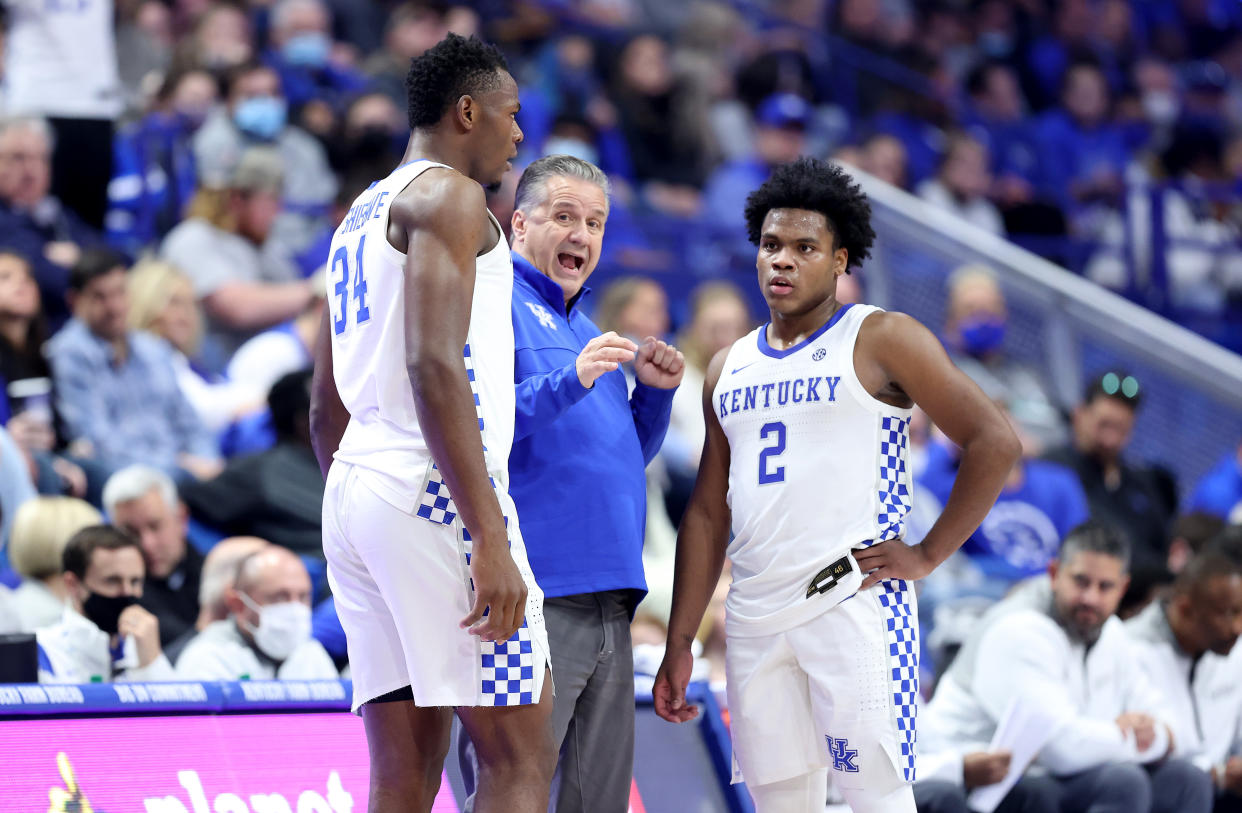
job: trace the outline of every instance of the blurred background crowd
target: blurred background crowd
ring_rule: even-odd
[[[650,469],[646,564],[651,591],[635,622],[638,651],[661,644],[671,588],[674,530],[694,479],[703,438],[702,371],[714,353],[757,326],[763,313],[741,217],[745,198],[775,166],[802,154],[830,157],[955,217],[967,244],[1003,238],[1234,351],[1242,349],[1242,6],[1234,0],[474,0],[470,2],[358,0],[9,0],[4,5],[0,120],[0,541],[5,541],[0,632],[45,628],[101,591],[135,598],[158,625],[124,605],[94,612],[132,629],[140,648],[115,662],[192,679],[335,676],[347,664],[320,553],[321,477],[308,443],[309,350],[323,311],[323,268],[331,233],[356,195],[399,163],[407,137],[404,80],[409,61],[450,32],[478,34],[503,48],[521,90],[522,155],[488,204],[507,225],[520,166],[544,154],[569,153],[601,165],[614,185],[603,258],[594,278],[596,323],[625,335],[674,337],[689,363],[663,452]],[[1044,572],[1069,529],[1088,518],[1108,520],[1130,536],[1133,580],[1119,611],[1137,613],[1226,525],[1242,523],[1242,428],[1236,402],[1209,426],[1189,416],[1159,435],[1166,448],[1206,446],[1216,464],[1188,473],[1177,453],[1147,460],[1130,446],[1138,422],[1173,390],[1118,355],[1073,360],[1081,379],[1067,392],[1038,350],[1017,352],[1014,325],[1025,304],[996,269],[965,256],[920,278],[935,289],[921,318],[937,331],[953,357],[1012,417],[1026,449],[995,509],[958,555],[922,585],[925,673],[934,679],[980,613],[1019,581]],[[923,420],[912,453],[918,494],[908,542],[932,523],[955,478],[957,451]],[[91,556],[73,573],[67,540],[104,518],[127,534],[76,540],[137,581],[117,591],[92,585]],[[704,674],[723,679],[721,608],[703,627]],[[856,302],[887,270],[878,259],[841,283],[840,299]],[[313,622],[266,613],[266,605],[313,603]],[[901,268],[922,268],[917,252],[902,251]]]

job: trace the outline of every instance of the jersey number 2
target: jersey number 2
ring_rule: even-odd
[[[780,456],[786,449],[786,425],[782,422],[777,421],[764,424],[761,428],[760,439],[766,439],[771,435],[775,435],[775,441],[769,446],[763,449],[759,455],[759,466],[758,481],[760,485],[782,482],[785,480],[785,467],[779,466],[769,471],[769,458]]]
[[[339,313],[334,316],[334,331],[338,336],[346,330],[348,319],[348,307],[350,295],[350,270],[348,260],[348,252],[346,246],[340,246],[332,257],[331,272],[334,278],[339,277],[336,281],[334,291],[339,300]],[[370,312],[366,302],[367,286],[363,271],[363,254],[366,236],[364,233],[359,241],[355,256],[352,296],[357,303],[356,324],[362,324],[370,319]]]

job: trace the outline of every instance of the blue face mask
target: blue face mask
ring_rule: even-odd
[[[992,315],[981,315],[969,317],[960,323],[959,331],[965,352],[972,356],[979,357],[984,356],[1000,348],[1004,340],[1006,329],[1006,323],[1003,318]]]
[[[294,35],[282,45],[281,53],[286,62],[293,65],[311,68],[320,68],[326,64],[331,50],[332,41],[326,34],[319,32],[308,32]]]
[[[549,136],[545,142],[544,149],[544,155],[567,154],[593,164],[598,163],[598,153],[594,146],[578,139],[555,136]]]
[[[285,125],[287,112],[286,102],[282,99],[268,96],[261,96],[243,100],[234,110],[234,122],[245,133],[261,140],[270,141],[278,135]]]

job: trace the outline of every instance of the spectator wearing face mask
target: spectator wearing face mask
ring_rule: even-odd
[[[208,118],[195,134],[193,148],[201,186],[217,189],[227,186],[239,159],[248,146],[269,145],[278,151],[284,172],[281,193],[282,212],[273,227],[272,241],[290,256],[295,256],[316,238],[320,230],[327,227],[327,220],[337,189],[337,181],[329,165],[325,149],[316,138],[288,121],[288,107],[278,73],[271,67],[255,63],[246,63],[230,70],[225,81],[225,104]]]
[[[945,327],[942,338],[953,361],[993,399],[1006,403],[1014,419],[1031,440],[1030,454],[1037,456],[1043,450],[1063,442],[1066,432],[1060,409],[1041,376],[1037,371],[1011,357],[1005,349],[1008,312],[1004,295],[993,272],[985,266],[969,265],[956,269],[948,278]]]
[[[74,683],[173,680],[174,672],[160,645],[158,619],[137,603],[142,598],[145,569],[140,542],[114,527],[98,525],[82,529],[70,538],[63,553],[64,585],[70,599],[58,624],[36,631],[40,654],[39,681],[46,683]]]
[[[272,47],[263,60],[278,72],[289,106],[297,112],[312,101],[328,104],[333,110],[342,110],[347,97],[364,89],[368,83],[365,76],[341,59],[340,49],[336,48],[331,35],[332,19],[329,9],[321,0],[280,0],[272,7],[269,33]]]
[[[217,83],[206,70],[193,69],[168,74],[156,95],[152,110],[139,120],[121,130],[114,144],[113,175],[108,189],[109,207],[105,222],[107,236],[110,243],[136,256],[146,247],[162,238],[181,220],[196,189],[197,177],[191,140],[217,98]]]
[[[275,679],[308,680],[338,678],[338,672],[321,644],[311,637],[311,581],[303,562],[287,549],[271,545],[243,559],[238,568],[236,582],[226,591],[225,600],[230,614],[227,619],[211,623],[185,647],[177,662],[177,675],[184,680],[266,680]]]

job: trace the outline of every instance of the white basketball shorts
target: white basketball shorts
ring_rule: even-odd
[[[776,635],[738,636],[727,633],[726,668],[730,722],[735,760],[734,780],[759,785],[782,781],[828,767],[835,787],[866,789],[873,795],[883,795],[914,781],[915,711],[918,688],[917,608],[912,582],[889,579],[862,591],[796,628]]]
[[[542,613],[543,596],[531,573],[511,500],[501,487],[496,490],[509,527],[510,551],[528,589],[525,619],[516,636],[503,643],[484,642],[458,625],[473,607],[474,595],[469,568],[470,540],[436,467],[429,463],[420,504],[409,513],[383,499],[363,482],[356,467],[336,460],[328,474],[323,507],[323,543],[335,605],[346,636],[353,683],[353,712],[366,702],[410,685],[417,706],[506,706],[536,703],[540,700],[549,651]]]

